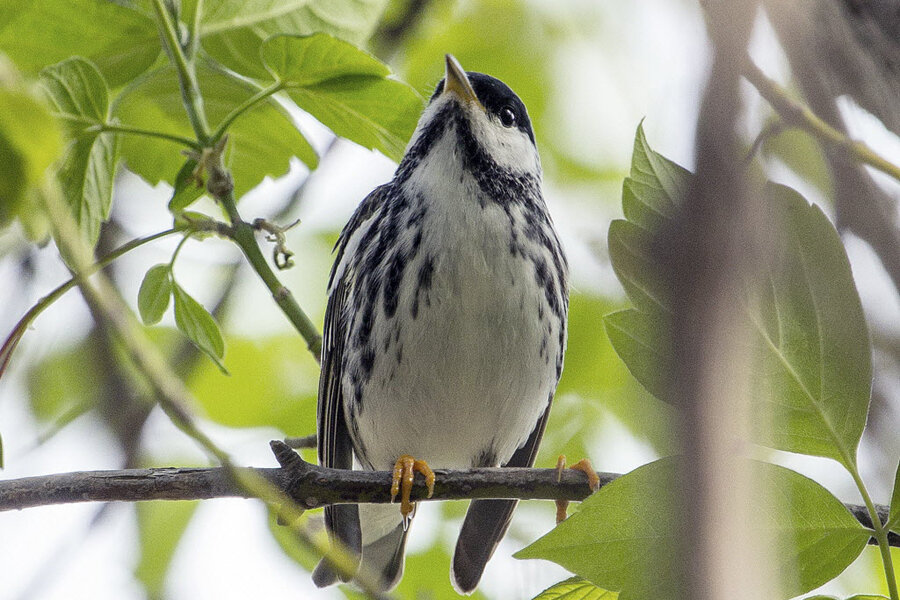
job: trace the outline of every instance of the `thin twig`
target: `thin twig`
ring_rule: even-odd
[[[67,473],[0,481],[0,511],[69,503],[102,501],[197,500],[227,497],[252,497],[246,490],[236,484],[224,468],[155,468]],[[433,497],[427,498],[428,491],[423,478],[416,477],[411,497],[415,501],[458,500],[477,498],[513,498],[537,500],[561,500],[582,501],[592,493],[583,473],[566,469],[561,474],[555,469],[517,468],[482,468],[467,470],[437,470]],[[327,468],[308,463],[281,442],[273,442],[273,447],[284,464],[282,468],[242,468],[277,487],[304,508],[313,508],[335,503],[360,502],[391,503],[390,489],[392,474],[388,471],[355,471]],[[873,525],[864,506],[845,504],[849,511],[866,527]],[[614,473],[600,473],[601,488],[622,475]],[[888,506],[877,506],[883,522],[887,520]],[[891,533],[891,545],[900,547],[900,535]]]
[[[900,167],[881,156],[863,142],[853,140],[824,121],[809,108],[791,97],[786,90],[773,80],[769,78],[748,58],[745,62],[744,76],[758,91],[788,125],[800,127],[824,143],[837,148],[847,153],[856,161],[870,166],[900,181]]]

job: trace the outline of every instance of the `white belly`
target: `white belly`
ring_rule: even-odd
[[[483,207],[471,199],[467,202],[447,202],[428,213],[421,250],[408,266],[403,278],[415,278],[424,262],[432,260],[433,270],[429,289],[415,298],[415,285],[404,285],[395,317],[390,319],[378,308],[373,334],[377,355],[357,411],[353,408],[357,440],[365,450],[366,460],[376,469],[390,469],[401,454],[409,454],[437,468],[467,468],[479,464],[499,465],[507,461],[533,430],[555,387],[561,323],[547,309],[544,289],[535,280],[534,263],[510,250],[509,218],[497,204]],[[345,399],[354,392],[345,383]]]

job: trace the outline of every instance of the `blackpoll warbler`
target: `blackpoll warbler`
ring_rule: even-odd
[[[395,479],[412,478],[413,470],[508,466],[532,466],[563,365],[568,301],[567,264],[542,195],[540,161],[526,107],[502,81],[480,73],[465,73],[453,56],[446,56],[446,72],[424,112],[392,181],[375,189],[362,202],[341,234],[329,283],[318,409],[319,461],[327,467],[395,470]],[[360,554],[363,565],[389,590],[402,576],[407,526],[413,514],[405,484],[402,511],[388,505],[334,505],[325,510],[326,525],[332,535]],[[473,500],[468,510],[454,555],[450,578],[459,592],[474,591],[487,562],[508,527],[515,500]],[[337,574],[323,560],[312,577],[320,587],[336,582]]]

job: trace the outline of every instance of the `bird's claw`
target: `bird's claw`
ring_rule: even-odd
[[[435,475],[433,471],[424,460],[418,460],[409,455],[402,455],[396,462],[394,466],[391,489],[391,502],[395,500],[399,492],[401,496],[401,511],[405,528],[409,524],[410,516],[414,511],[415,505],[409,500],[413,484],[415,472],[417,471],[425,476],[428,492],[427,497],[432,497],[434,490]]]
[[[569,469],[581,471],[587,476],[588,482],[592,491],[597,491],[600,486],[600,479],[589,460],[585,458],[572,465]],[[557,500],[556,503],[557,510],[556,519],[557,524],[565,520],[567,516],[568,500]],[[567,460],[565,455],[560,455],[558,459],[556,467],[558,475],[557,482],[561,480],[563,470],[566,468]]]

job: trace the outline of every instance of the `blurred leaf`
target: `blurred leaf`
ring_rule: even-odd
[[[173,194],[168,204],[169,211],[173,213],[179,213],[188,207],[205,193],[205,188],[197,179],[196,170],[198,166],[197,160],[190,158],[184,164],[178,172],[175,179]]]
[[[845,600],[888,600],[886,596],[876,595],[861,594],[849,597]],[[834,596],[816,595],[805,598],[804,600],[841,600]]]
[[[290,526],[277,524],[277,517],[273,511],[269,510],[266,514],[267,525],[271,534],[283,552],[297,564],[306,570],[311,572],[318,562],[320,557],[305,544],[300,542]],[[306,511],[301,518],[301,526],[311,529],[310,524],[310,511]],[[325,536],[324,526],[321,526],[320,535]]]
[[[632,471],[605,487],[582,503],[580,510],[543,537],[516,554],[516,558],[541,558],[553,561],[604,588],[619,591],[621,598],[636,600],[676,597],[680,584],[675,576],[674,554],[679,551],[680,526],[684,525],[671,496],[678,473],[679,456],[660,460]],[[778,557],[785,596],[792,597],[813,589],[837,576],[861,553],[871,535],[832,494],[814,481],[785,468],[765,463],[753,463],[761,489],[770,490],[770,497],[762,501],[755,497],[761,519],[760,530],[771,534]]]
[[[898,464],[891,500],[889,518],[885,528],[900,531],[900,504],[900,464]]]
[[[91,62],[75,56],[41,70],[40,81],[52,103],[67,125],[73,138],[68,147],[59,178],[65,193],[65,198],[72,211],[84,239],[93,246],[98,238],[102,222],[108,218],[112,200],[112,193],[119,152],[118,136],[112,133],[86,132],[87,127],[106,124],[108,117],[108,90],[102,75]]]
[[[105,0],[26,0],[19,2],[11,2],[0,20],[0,48],[24,71],[35,74],[44,67],[76,55],[83,56],[95,63],[108,81],[115,86],[123,84],[148,68],[160,53],[159,35],[155,22],[140,12],[129,8],[122,3]]]
[[[543,591],[532,600],[617,600],[618,594],[610,591],[604,590],[581,578],[576,576],[560,582]]]
[[[767,157],[779,159],[790,169],[805,181],[816,187],[827,198],[833,198],[833,186],[829,166],[818,142],[808,133],[799,128],[790,128],[783,130],[776,135],[768,137],[762,147],[762,151]]]
[[[93,407],[97,401],[96,394],[101,378],[96,361],[92,359],[92,351],[87,342],[83,341],[70,349],[48,355],[38,362],[29,365],[28,380],[28,397],[32,414],[41,424],[53,424],[56,429],[63,426]]]
[[[432,600],[457,600],[461,597],[452,587],[448,574],[452,558],[447,548],[447,544],[438,536],[433,544],[424,552],[408,553],[403,578],[394,593],[400,598],[406,600],[418,600],[425,598]],[[487,600],[483,593],[477,590],[469,597],[478,600]]]
[[[260,47],[265,39],[274,34],[310,34],[323,31],[360,47],[370,37],[388,0],[219,0],[204,3],[200,26],[203,47],[209,54],[234,71],[250,77],[262,79],[268,77],[260,59]],[[185,0],[183,4],[187,23],[196,10],[197,0]]]
[[[171,266],[167,263],[156,265],[147,271],[140,287],[138,295],[138,307],[142,321],[147,325],[152,325],[158,323],[169,306],[172,294]]]
[[[0,469],[3,469],[5,464],[4,461],[3,444],[2,435],[0,435]]]
[[[31,196],[45,178],[45,172],[57,160],[63,147],[61,133],[56,121],[42,103],[26,91],[0,87],[0,163],[4,173],[0,180],[0,226],[6,225],[12,218],[19,217],[25,220],[38,217],[33,213],[40,212],[35,203],[30,202]]]
[[[312,169],[317,165],[318,157],[286,111],[275,99],[270,98],[242,114],[228,129],[229,142],[224,161],[234,177],[235,193],[239,197],[260,183],[265,176],[277,177],[287,173],[290,158],[296,156]],[[177,77],[172,67],[165,67],[147,75],[120,96],[113,108],[114,115],[127,125],[193,138],[194,134],[185,113]],[[122,143],[122,154],[129,168],[153,185],[162,180],[174,185],[184,164],[184,158],[178,145],[165,140],[135,136],[124,136]],[[201,65],[197,71],[207,116],[211,125],[217,124],[235,108],[257,92],[258,88],[232,75]]]
[[[780,228],[771,243],[773,262],[765,271],[768,279],[760,284],[748,282],[744,315],[756,356],[753,366],[755,434],[760,442],[779,449],[833,458],[847,466],[855,464],[857,447],[866,419],[870,392],[871,360],[867,328],[845,250],[835,229],[820,210],[787,187],[770,184],[766,188],[770,221]],[[662,364],[653,354],[654,338],[664,344],[668,337],[665,319],[668,307],[660,264],[654,258],[652,247],[656,227],[670,218],[678,199],[688,189],[690,173],[651,150],[639,125],[636,136],[631,177],[623,189],[623,208],[629,221],[614,221],[609,230],[610,259],[637,310],[609,316],[607,325],[611,341],[636,378],[650,390],[664,397],[660,376],[653,371]]]
[[[135,568],[135,577],[142,583],[149,598],[163,598],[165,578],[174,553],[199,503],[198,501],[150,501],[136,503],[137,518],[141,556]]]
[[[316,431],[316,402],[318,386],[318,366],[295,334],[259,340],[228,338],[230,376],[225,386],[220,372],[207,363],[200,365],[189,380],[189,387],[202,406],[204,414],[216,422],[231,427],[273,427],[290,435],[306,435]]]
[[[221,369],[223,373],[227,373],[221,359],[224,355],[225,347],[221,332],[217,323],[207,310],[183,290],[178,284],[173,281],[173,289],[175,321],[178,328],[194,345],[212,359],[215,364]]]
[[[423,108],[422,102],[414,90],[404,83],[386,78],[390,70],[376,59],[345,42],[325,34],[317,34],[310,36],[277,36],[264,41],[262,48],[262,56],[268,68],[280,79],[286,83],[289,96],[304,110],[308,112],[338,135],[351,140],[369,149],[377,149],[393,159],[399,161]]]

